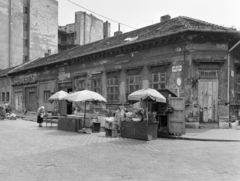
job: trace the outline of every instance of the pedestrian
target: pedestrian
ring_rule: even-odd
[[[42,107],[39,107],[38,111],[37,115],[38,113],[37,119],[37,123],[39,123],[39,127],[42,127],[43,119],[43,118],[45,115],[45,110],[44,106],[40,106]]]
[[[0,119],[3,120],[5,119],[6,115],[6,113],[3,106],[0,106]]]

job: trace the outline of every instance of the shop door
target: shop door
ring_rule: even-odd
[[[36,92],[36,88],[26,88],[26,110],[29,111],[37,111],[38,107],[37,106],[37,99]]]
[[[185,99],[181,97],[170,97],[168,100],[169,105],[175,110],[171,113],[168,113],[168,127],[169,133],[180,134],[185,134]]]
[[[15,109],[18,111],[22,111],[23,110],[22,107],[22,92],[15,92]]]
[[[204,123],[209,122],[217,122],[217,100],[218,94],[217,90],[218,84],[217,80],[211,79],[213,80],[207,79],[202,79],[200,80],[199,81],[198,88],[198,92],[199,110],[199,121]]]

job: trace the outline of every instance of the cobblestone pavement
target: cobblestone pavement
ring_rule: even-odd
[[[53,180],[60,181],[64,180],[69,181],[124,181],[128,180],[133,181],[150,181],[155,180],[159,181],[164,180],[171,181],[175,180],[180,181],[204,181],[208,180],[215,181],[240,181],[240,143],[234,142],[208,142],[181,140],[159,139],[149,142],[131,139],[115,138],[110,138],[104,137],[104,133],[82,134],[60,131],[56,129],[56,124],[52,129],[44,127],[42,128],[37,127],[37,123],[33,122],[19,120],[9,121],[0,121],[0,180],[3,181],[15,180],[20,181],[36,180],[43,181]]]

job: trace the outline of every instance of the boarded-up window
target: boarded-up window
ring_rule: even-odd
[[[107,99],[109,103],[115,103],[119,102],[119,78],[117,74],[118,73],[110,73],[112,74],[108,74],[107,81]]]
[[[153,72],[151,75],[151,88],[156,89],[165,89],[166,87],[166,73],[157,72]]]
[[[43,102],[46,103],[47,103],[50,96],[50,90],[45,90],[43,93]]]
[[[236,77],[237,77],[236,86],[236,92],[237,100],[240,101],[240,74],[237,74]]]

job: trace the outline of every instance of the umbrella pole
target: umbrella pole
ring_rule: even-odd
[[[86,102],[88,101],[85,101],[84,116],[84,127],[85,129],[85,124],[86,112]]]
[[[148,97],[147,99],[147,123],[149,118],[148,115]]]

